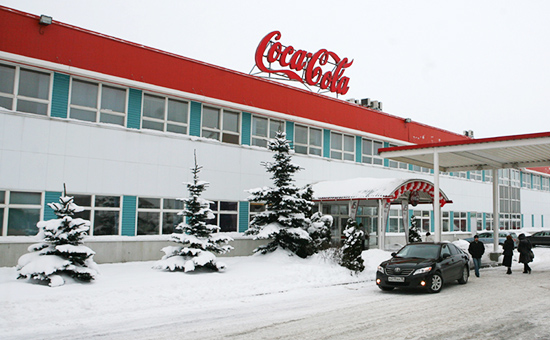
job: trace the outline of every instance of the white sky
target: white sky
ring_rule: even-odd
[[[548,42],[550,31],[550,1],[538,0],[523,1],[491,0],[432,1],[422,0],[376,1],[372,0],[340,1],[294,1],[220,0],[198,1],[162,0],[157,1],[135,0],[0,0],[0,4],[37,15],[46,14],[56,20],[249,74],[254,65],[254,52],[260,40],[270,31],[279,30],[282,34],[281,43],[312,52],[324,48],[355,61],[345,74],[351,79],[349,93],[339,98],[368,98],[383,101],[383,110],[388,113],[459,133],[472,129],[476,138],[550,131],[550,46]]]

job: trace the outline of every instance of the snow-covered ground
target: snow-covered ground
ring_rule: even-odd
[[[382,324],[392,319],[385,315],[376,316],[387,308],[394,311],[412,309],[404,318],[410,317],[411,324],[422,324],[431,309],[429,304],[445,304],[436,309],[434,318],[443,313],[451,329],[468,329],[471,325],[467,315],[476,310],[486,310],[487,314],[502,318],[507,311],[490,311],[501,303],[514,309],[523,299],[509,291],[511,280],[522,282],[538,280],[530,297],[540,292],[543,299],[550,301],[550,248],[536,248],[532,275],[521,274],[522,265],[515,262],[512,275],[506,276],[502,267],[489,267],[482,270],[481,278],[472,277],[467,285],[448,285],[438,294],[383,292],[376,287],[374,281],[377,264],[390,257],[389,251],[369,250],[363,253],[366,269],[358,275],[351,275],[348,270],[335,264],[328,255],[316,255],[305,260],[281,251],[265,255],[222,258],[227,265],[225,272],[168,272],[152,269],[154,262],[139,262],[99,265],[100,275],[91,283],[68,282],[63,286],[53,288],[18,280],[15,268],[0,268],[0,339],[83,339],[96,338],[119,339],[168,339],[175,332],[178,339],[285,339],[297,335],[303,339],[337,339],[370,338],[367,334],[385,336],[389,325],[393,325],[395,338],[420,339],[432,339],[407,333],[411,328],[398,323]],[[354,322],[353,318],[363,322],[365,330],[338,330],[338,327],[351,327],[345,322]],[[495,293],[495,298],[503,301],[494,305],[481,298],[482,289]],[[548,315],[549,307],[532,307],[534,314]],[[472,305],[472,310],[458,311],[462,317],[455,316],[461,304]],[[311,332],[307,327],[318,327],[319,333]],[[520,284],[514,284],[513,288],[526,289]],[[479,334],[468,339],[484,338]],[[541,303],[540,299],[533,298],[533,303]],[[519,314],[514,320],[523,320]]]

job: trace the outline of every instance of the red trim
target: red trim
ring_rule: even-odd
[[[38,22],[38,16],[0,6],[0,31],[2,35],[0,42],[0,50],[15,54],[137,81],[235,103],[273,111],[366,132],[416,144],[463,139],[468,139],[464,136],[416,122],[406,123],[404,119],[336,99],[198,61],[69,25],[54,20],[51,25],[41,26]]]
[[[518,140],[526,139],[543,138],[550,137],[550,132],[543,132],[537,133],[516,135],[495,137],[478,139],[458,140],[443,142],[416,145],[393,147],[383,148],[379,149],[379,152],[386,152],[408,150],[420,149],[429,148],[450,146],[465,145],[486,143],[495,142]]]

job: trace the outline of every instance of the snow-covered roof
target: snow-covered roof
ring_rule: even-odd
[[[409,192],[416,192],[420,193],[420,203],[432,203],[434,187],[432,182],[422,179],[381,178],[354,178],[345,180],[327,181],[318,182],[312,185],[313,193],[313,197],[315,201],[330,201],[360,199],[385,199],[392,202],[404,196],[408,198]],[[440,189],[440,197],[441,205],[452,202]]]

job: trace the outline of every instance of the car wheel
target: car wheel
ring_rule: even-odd
[[[440,274],[438,273],[436,273],[432,275],[432,276],[429,283],[428,290],[431,293],[439,293],[441,290],[443,286],[443,280]]]
[[[391,291],[395,288],[393,287],[383,286],[379,286],[380,289],[384,291]]]
[[[461,278],[458,279],[458,283],[461,284],[466,284],[468,280],[469,276],[469,270],[467,266],[464,266],[462,273],[462,274]]]

